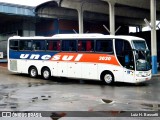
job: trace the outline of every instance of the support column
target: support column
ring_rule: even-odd
[[[54,34],[59,34],[59,19],[54,19]]]
[[[136,32],[140,31],[139,30],[139,27],[136,27]]]
[[[109,5],[109,10],[110,24],[110,33],[111,35],[115,35],[115,3],[109,2],[108,1]]]
[[[79,28],[79,34],[83,33],[83,14],[82,5],[79,10],[78,8],[78,16]]]
[[[157,74],[157,41],[156,26],[156,0],[150,0],[150,8],[151,12],[150,10],[151,14],[150,12],[151,16],[151,27],[152,25],[151,34],[151,47],[152,61],[152,74]]]
[[[142,26],[141,25],[137,28],[139,28],[139,32],[142,32]]]

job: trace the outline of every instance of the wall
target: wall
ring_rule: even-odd
[[[7,40],[2,41],[1,39],[0,44],[0,52],[3,52],[3,57],[6,58],[7,58]]]
[[[22,35],[19,36],[35,36],[35,23],[31,21],[24,21],[23,24],[22,31]]]
[[[60,34],[71,33],[75,33],[74,30],[78,33],[79,33],[78,22],[79,21],[73,20],[56,19],[41,19],[36,25],[36,35],[41,36],[51,36],[55,34]],[[109,30],[109,26],[108,23],[102,22],[85,21],[84,22],[84,33],[96,33],[109,34],[108,31],[107,32],[103,26],[104,25],[106,25],[108,28]],[[128,26],[121,26],[121,27],[116,34],[119,34],[124,35],[129,33],[129,29]],[[116,28],[120,27],[119,26],[118,24]]]
[[[58,30],[56,30],[55,25],[55,24],[59,24],[55,21],[57,20],[51,19],[42,19],[36,23],[36,35],[39,36],[52,36],[52,35],[57,33]]]

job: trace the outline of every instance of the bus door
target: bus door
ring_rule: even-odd
[[[131,46],[129,42],[121,39],[117,39],[116,41],[115,39],[115,45],[116,55],[118,60],[122,67],[121,70],[123,77],[121,79],[123,80],[120,80],[126,82],[129,81],[133,81],[135,76],[134,75],[135,70],[134,59],[133,52],[131,48]],[[118,79],[120,79],[119,77]]]

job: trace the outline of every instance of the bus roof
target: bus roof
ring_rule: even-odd
[[[77,38],[81,39],[86,38],[90,39],[101,38],[106,38],[110,39],[108,38],[117,39],[124,39],[129,41],[134,40],[145,40],[139,37],[132,36],[120,35],[106,35],[95,33],[97,34],[57,34],[50,37],[38,36],[26,37],[14,36],[9,38],[9,40],[12,39],[72,39]]]

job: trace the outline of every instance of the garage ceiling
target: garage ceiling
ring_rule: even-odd
[[[115,11],[116,23],[128,25],[145,25],[144,18],[147,18],[150,22],[150,0],[104,0],[52,0],[37,6],[35,10],[38,16],[45,17],[55,18],[74,19],[72,18],[77,19],[78,14],[77,13],[76,9],[80,8],[81,7],[83,9],[84,13],[84,20],[103,21],[108,21],[109,19],[108,14],[109,16],[109,7],[108,2],[111,2],[115,4]],[[160,20],[160,0],[156,0],[157,4],[156,6],[157,10],[157,20]]]

